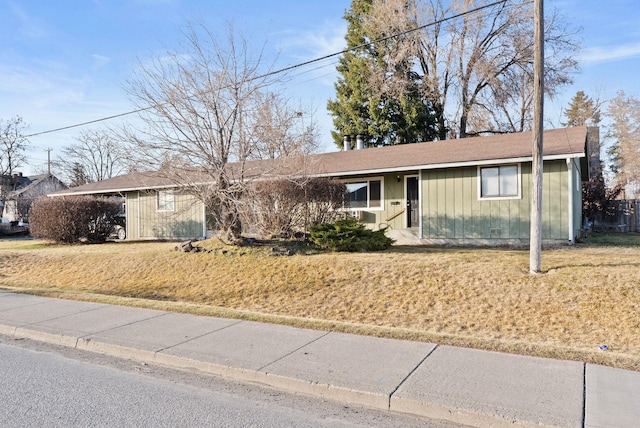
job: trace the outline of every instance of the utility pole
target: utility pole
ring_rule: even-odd
[[[48,169],[48,175],[51,175],[51,158],[50,154],[52,150],[51,148],[48,148],[44,150],[47,151],[48,155],[48,159],[47,163]]]
[[[532,164],[532,189],[530,231],[530,273],[536,274],[541,272],[542,227],[543,159],[543,115],[544,93],[544,13],[543,0],[534,0],[534,110]]]

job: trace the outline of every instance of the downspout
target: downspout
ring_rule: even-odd
[[[203,221],[202,238],[205,239],[207,238],[207,233],[206,214],[206,205],[203,201],[202,203],[202,209]]]
[[[129,239],[130,235],[131,223],[129,220],[130,212],[130,198],[128,197],[128,193],[123,194],[120,192],[119,194],[122,196],[125,201],[125,240]],[[129,207],[129,209],[126,208]]]
[[[418,236],[420,240],[423,239],[423,206],[422,187],[422,183],[423,171],[419,169],[418,174],[418,215],[419,219],[418,232]]]
[[[138,205],[137,210],[137,217],[138,215],[137,224],[137,230],[138,228],[136,240],[137,239],[141,239],[141,214],[140,205],[141,193],[139,189],[138,191],[137,204]]]
[[[574,192],[573,161],[571,158],[567,158],[566,162],[568,170],[568,228],[569,230],[568,237],[569,242],[572,246],[575,242],[574,229]]]

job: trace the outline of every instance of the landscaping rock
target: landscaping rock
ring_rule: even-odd
[[[282,247],[271,247],[270,251],[271,251],[270,255],[273,256],[291,256],[295,254],[293,250]]]
[[[175,247],[175,251],[187,252],[192,253],[201,251],[201,247],[195,247],[191,244],[194,242],[190,240],[188,241],[182,242],[182,243]]]

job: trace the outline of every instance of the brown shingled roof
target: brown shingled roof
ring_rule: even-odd
[[[439,141],[332,153],[317,155],[318,173],[330,175],[351,174],[364,171],[389,171],[405,169],[425,169],[447,167],[466,164],[486,163],[518,159],[532,159],[533,136],[531,132],[522,133]],[[580,157],[584,156],[587,131],[587,127],[576,127],[572,128],[544,131],[544,157],[569,156]]]
[[[158,174],[147,172],[141,173],[134,173],[123,175],[100,181],[86,184],[50,194],[52,196],[80,195],[99,194],[116,194],[121,192],[155,188],[164,188],[173,186],[174,182]]]
[[[305,173],[309,175],[344,176],[349,175],[407,170],[442,168],[466,165],[522,161],[532,160],[533,137],[531,132],[431,142],[317,154],[305,157],[252,161],[241,164],[229,164],[229,173],[231,177],[255,178]],[[176,182],[158,174],[148,172],[125,175],[102,181],[88,184],[52,194],[57,196],[105,193],[113,193],[154,188],[173,187]],[[575,127],[544,131],[544,158],[584,157],[587,137],[587,127]]]

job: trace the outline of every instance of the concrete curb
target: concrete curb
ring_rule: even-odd
[[[34,330],[24,327],[7,326],[0,324],[0,334],[17,339],[27,339],[115,357],[132,359],[141,363],[154,364],[181,370],[194,370],[210,375],[219,376],[235,382],[259,384],[292,393],[302,394],[328,400],[363,406],[380,410],[409,414],[480,427],[507,427],[515,424],[525,427],[544,427],[549,425],[525,421],[507,420],[499,415],[487,415],[442,405],[395,398],[391,395],[379,394],[342,387],[330,384],[310,381],[274,374],[267,371],[259,371],[222,365],[159,352],[142,350],[131,347],[103,342],[96,340]]]
[[[120,306],[47,298],[18,294],[0,289],[0,334],[9,338],[28,339],[95,353],[178,369],[193,370],[238,382],[259,384],[289,392],[313,396],[332,401],[444,420],[472,426],[495,426],[624,427],[635,427],[640,417],[640,373],[572,361],[555,360],[425,343],[319,331],[292,327]]]

